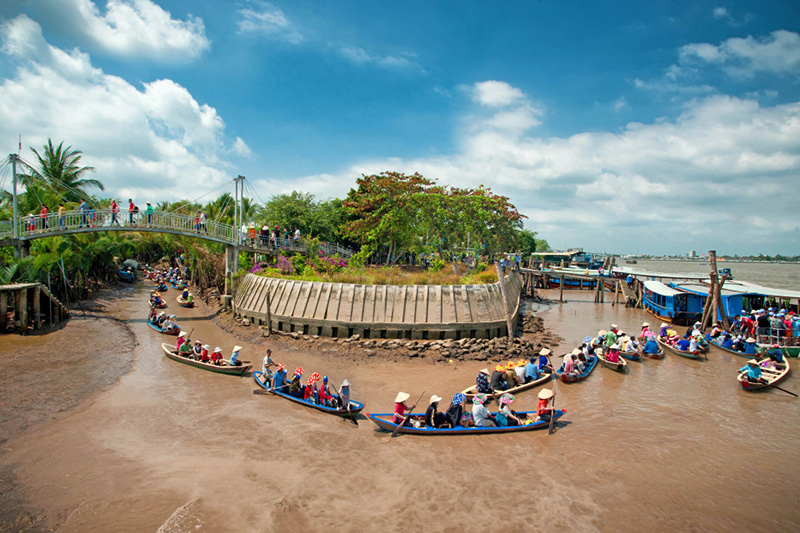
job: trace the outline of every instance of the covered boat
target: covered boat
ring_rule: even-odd
[[[195,360],[181,355],[170,345],[166,343],[162,343],[162,348],[168,358],[187,365],[217,373],[240,376],[247,372],[251,367],[250,365],[230,366],[227,360],[222,359],[223,365],[216,365]]]
[[[493,399],[505,393],[517,394],[534,388],[549,381],[552,377],[551,369],[543,369],[542,374],[538,379],[532,381],[510,389],[502,391],[496,391],[491,394],[487,394],[487,397]],[[477,384],[462,391],[468,401],[472,401],[477,393]]]
[[[790,370],[788,359],[784,358],[783,364],[776,365],[776,369],[761,367],[762,374],[762,378],[766,379],[767,383],[756,383],[748,381],[746,377],[746,372],[739,373],[737,377],[743,389],[750,391],[760,390],[776,384],[788,377]]]
[[[644,282],[644,289],[643,306],[647,311],[661,319],[681,325],[689,325],[699,320],[702,315],[703,307],[700,295],[682,291],[669,287],[658,281],[649,280]]]
[[[126,259],[123,263],[117,274],[119,279],[126,282],[131,282],[136,281],[137,275],[137,271],[139,267],[139,263],[132,259]]]
[[[527,425],[496,427],[467,427],[461,426],[454,428],[432,428],[424,425],[425,414],[411,414],[411,420],[421,422],[422,427],[406,426],[400,426],[399,433],[430,436],[443,435],[476,435],[498,433],[522,432],[545,428],[549,427],[549,422],[543,421],[536,421]],[[368,417],[383,430],[394,431],[398,425],[393,422],[394,413],[367,413]],[[527,415],[533,418],[537,415],[535,411],[526,411],[524,412],[517,412],[517,416]],[[565,414],[567,410],[555,410],[554,420],[556,421]],[[464,413],[461,420],[471,420],[471,413]],[[494,411],[491,415],[497,415]]]
[[[308,400],[301,399],[280,391],[274,391],[266,385],[263,379],[263,372],[259,371],[253,371],[253,379],[261,388],[271,392],[275,395],[299,404],[308,407],[327,413],[345,417],[355,416],[364,408],[364,404],[350,399],[350,410],[348,411],[330,407],[323,405],[314,403]],[[339,395],[332,395],[337,399]]]

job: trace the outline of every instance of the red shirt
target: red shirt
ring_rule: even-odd
[[[135,206],[133,202],[130,202],[129,205],[129,212],[133,212]]]
[[[222,357],[220,352],[213,352],[211,356],[211,361],[213,361],[215,362],[221,359]]]
[[[41,209],[40,214],[41,218],[46,218],[49,211],[47,207],[46,206]]]
[[[549,400],[545,400],[541,399],[539,401],[538,399],[537,410],[537,415],[541,416],[542,414],[546,414],[550,412],[550,408],[549,410],[548,405]]]
[[[404,402],[396,402],[394,410],[393,422],[396,424],[400,424],[403,420],[407,407]]]
[[[118,206],[115,201],[112,201],[110,207],[112,211],[118,211]]]
[[[208,349],[207,351],[204,347],[201,351],[201,360],[203,361],[207,361],[209,360]]]

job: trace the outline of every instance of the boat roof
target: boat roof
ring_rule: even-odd
[[[763,295],[771,297],[790,299],[800,299],[800,291],[796,291],[777,288],[766,287],[750,282],[739,280],[727,280],[722,288],[741,293],[749,293]]]
[[[674,283],[670,285],[680,290],[691,292],[703,296],[708,296],[709,286],[705,284],[697,282],[691,282],[687,283]],[[721,293],[722,296],[730,296],[739,295],[747,293],[750,293],[750,291],[733,290],[728,287],[728,281],[723,286]]]
[[[678,295],[685,294],[684,292],[674,289],[658,281],[649,280],[644,282],[645,289],[649,290],[658,294],[669,297]]]

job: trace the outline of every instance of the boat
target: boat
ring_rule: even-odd
[[[126,259],[123,263],[117,274],[119,279],[126,282],[132,282],[136,281],[137,275],[137,271],[139,267],[139,263],[132,259]]]
[[[609,361],[605,358],[604,349],[596,349],[594,354],[598,357],[605,367],[615,371],[624,372],[626,371],[627,363],[624,359],[620,358],[619,362],[613,362]]]
[[[493,399],[505,393],[509,393],[515,395],[521,392],[529,390],[549,381],[552,377],[552,372],[548,369],[543,369],[543,373],[541,377],[535,380],[507,390],[500,391],[496,391],[492,394],[487,394],[487,397]],[[462,392],[465,396],[468,402],[472,401],[477,393],[477,386],[474,385],[463,390]]]
[[[171,281],[170,280],[169,284],[173,289],[181,291],[183,290],[183,287]]]
[[[176,299],[180,307],[193,308],[194,306],[194,302],[189,302],[185,299],[184,299],[180,296],[179,295]]]
[[[625,351],[620,351],[620,356],[623,358],[634,361],[641,362],[642,360],[641,354],[639,353],[638,349],[636,350],[631,352]]]
[[[168,290],[168,285],[163,283],[157,285],[156,288],[158,291],[163,292]]]
[[[732,317],[740,315],[747,309],[757,308],[763,306],[765,295],[740,284],[725,283],[720,292],[723,307],[727,316]],[[709,295],[710,286],[705,282],[692,281],[678,283],[672,282],[668,285],[672,288],[690,295],[689,306],[694,306],[694,310],[702,313],[703,307]],[[722,319],[718,309],[716,311],[716,320]],[[699,304],[696,297],[700,297]]]
[[[161,309],[167,308],[167,304],[166,302],[162,300],[160,304],[154,306],[151,299],[150,306],[154,308]]]
[[[745,378],[746,372],[742,372],[738,374],[737,378],[741,384],[742,388],[745,390],[751,391],[763,389],[776,384],[786,378],[790,372],[790,366],[787,358],[784,358],[783,367],[785,368],[773,370],[761,367],[762,377],[766,379],[768,383],[767,384],[750,382]]]
[[[223,365],[216,365],[199,361],[186,357],[182,356],[170,345],[166,343],[162,343],[162,348],[168,358],[172,360],[198,368],[217,373],[241,376],[253,367],[251,365],[229,366],[228,361],[223,359]]]
[[[659,319],[681,325],[689,325],[695,323],[702,317],[703,303],[700,295],[678,290],[657,281],[649,280],[644,282],[644,292],[642,304],[645,309]]]
[[[595,356],[591,356],[587,358],[587,365],[585,370],[581,373],[573,375],[569,375],[565,374],[561,371],[561,367],[555,370],[556,376],[560,380],[565,383],[579,382],[590,374],[595,367],[599,359]]]
[[[495,427],[467,427],[461,426],[454,428],[432,428],[424,425],[425,414],[412,414],[410,418],[414,421],[422,422],[422,427],[406,426],[399,427],[399,433],[432,436],[455,435],[476,435],[498,433],[509,433],[530,431],[549,427],[549,422],[539,421],[526,425]],[[394,431],[398,425],[392,421],[394,413],[367,413],[367,417],[382,429],[388,431]],[[565,414],[567,410],[555,410],[554,421],[558,420]],[[537,411],[517,412],[517,416],[524,415],[535,417]],[[471,413],[464,412],[462,418],[471,419]]]
[[[658,342],[661,348],[666,351],[684,357],[696,360],[701,360],[705,358],[701,356],[707,351],[707,347],[705,350],[697,350],[693,352],[685,351],[676,348],[666,343],[659,338]]]
[[[639,349],[639,353],[644,357],[646,357],[652,359],[663,359],[665,354],[663,349],[659,346],[659,348],[658,352],[654,353],[645,353],[642,346],[640,346]]]
[[[740,352],[732,349],[726,348],[721,344],[721,340],[716,338],[708,339],[709,344],[714,346],[719,349],[723,351],[740,357],[751,358],[757,357],[757,354]]]
[[[169,331],[165,331],[160,327],[152,322],[148,318],[147,323],[150,327],[154,329],[160,333],[167,335],[176,336],[180,333],[180,329],[181,328],[177,327]]]
[[[638,261],[634,259],[629,259],[625,261],[627,262],[625,263],[630,264],[638,264]]]
[[[270,391],[275,395],[282,397],[295,403],[327,413],[345,417],[349,417],[352,415],[357,415],[364,407],[363,403],[352,400],[350,400],[350,410],[346,411],[329,407],[319,404],[315,404],[308,400],[301,399],[280,391],[274,391],[263,382],[263,372],[259,371],[253,371],[253,380],[263,389]],[[338,394],[333,396],[338,398]]]

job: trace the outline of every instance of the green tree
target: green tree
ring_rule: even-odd
[[[90,186],[104,191],[104,186],[99,180],[86,178],[83,176],[95,171],[94,167],[80,165],[83,152],[77,150],[73,150],[71,146],[65,148],[63,140],[56,148],[49,138],[47,144],[43,146],[42,155],[35,149],[31,147],[38,162],[38,169],[26,164],[29,173],[19,175],[23,184],[27,187],[31,187],[47,185],[59,196],[69,202],[79,202],[84,199],[89,200],[90,198],[84,190]]]

